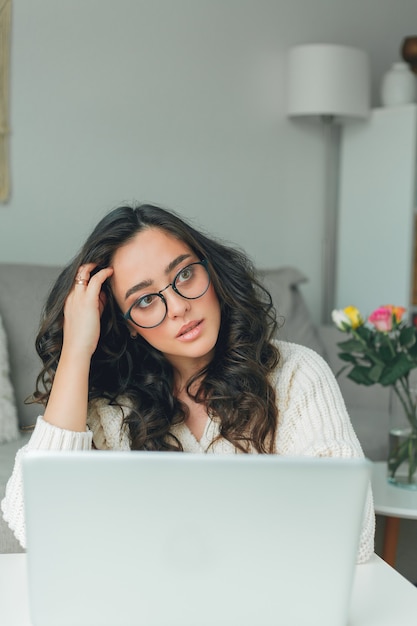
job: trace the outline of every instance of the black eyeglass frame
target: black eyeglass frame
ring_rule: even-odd
[[[207,291],[211,283],[211,278],[208,266],[207,258],[202,260],[188,264],[179,270],[171,283],[170,283],[164,288],[158,292],[148,293],[134,301],[127,311],[123,316],[124,320],[129,321],[141,328],[147,328],[145,329],[155,328],[161,324],[162,324],[166,317],[168,312],[168,304],[162,292],[166,291],[170,286],[176,294],[185,299],[190,300],[195,300],[201,298]],[[175,284],[177,279],[184,270],[194,265],[202,265],[207,273],[208,281],[207,286],[203,293],[196,297],[190,298],[180,293]],[[161,299],[165,306],[165,313],[161,321],[154,325],[150,326],[143,326],[137,323],[131,316],[131,311],[143,297],[148,297],[150,296],[157,296]]]

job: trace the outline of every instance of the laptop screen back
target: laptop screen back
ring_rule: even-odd
[[[248,625],[341,626],[346,624],[370,466],[366,460],[317,459],[254,455],[221,456],[155,452],[91,452],[34,452],[27,455],[23,462],[27,534],[30,604],[34,626],[217,626]]]

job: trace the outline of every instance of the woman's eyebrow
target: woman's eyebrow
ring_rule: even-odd
[[[131,295],[140,290],[146,287],[152,286],[153,282],[151,279],[146,279],[128,289],[125,295],[125,300],[127,300]],[[181,255],[180,255],[170,262],[166,268],[165,268],[164,272],[167,276],[178,264],[191,257],[191,253],[186,253]]]
[[[181,255],[180,255],[175,259],[171,262],[168,265],[165,269],[165,273],[166,275],[170,273],[175,267],[185,260],[191,257],[191,253],[186,253]]]
[[[127,300],[131,295],[140,290],[146,287],[150,287],[153,284],[151,280],[147,279],[149,280],[144,280],[132,287],[128,289],[125,295],[125,300]]]

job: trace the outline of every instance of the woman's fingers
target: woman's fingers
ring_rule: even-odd
[[[113,269],[109,267],[103,268],[91,276],[91,272],[95,269],[96,265],[94,264],[88,264],[80,267],[75,278],[74,283],[73,292],[84,294],[79,297],[84,297],[87,292],[89,297],[96,302],[101,314],[104,308],[106,297],[102,289],[104,283],[113,273]]]
[[[108,267],[100,270],[91,275],[95,268],[96,264],[86,264],[79,267],[74,282],[74,286],[67,298],[64,309],[64,337],[74,350],[82,350],[92,354],[96,349],[100,333],[100,317],[104,309],[106,297],[102,289],[104,282],[113,274],[113,269]]]
[[[110,267],[103,268],[92,275],[92,272],[96,269],[97,265],[93,263],[85,264],[79,267],[79,268],[74,281],[74,286],[86,286],[90,285],[90,283],[101,288],[106,279],[110,277],[113,273],[113,269]]]

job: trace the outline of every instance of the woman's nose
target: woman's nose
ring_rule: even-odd
[[[172,319],[183,316],[185,312],[189,310],[191,305],[190,301],[188,299],[184,298],[178,294],[171,288],[164,293],[165,298],[167,303],[167,307],[168,311],[167,316]]]

